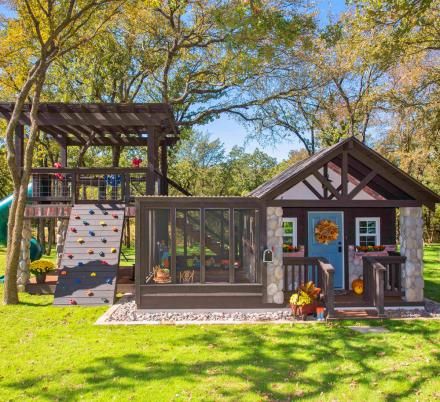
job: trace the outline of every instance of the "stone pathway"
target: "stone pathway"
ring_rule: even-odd
[[[294,319],[289,308],[274,310],[257,309],[257,310],[246,309],[235,311],[198,310],[192,311],[160,311],[137,310],[135,302],[131,296],[124,296],[119,302],[113,306],[98,320],[98,324],[207,324],[267,323],[288,323],[299,322],[303,323],[304,321]],[[387,318],[440,318],[440,303],[425,299],[425,309],[386,309]],[[309,317],[306,323],[317,323],[315,318]]]

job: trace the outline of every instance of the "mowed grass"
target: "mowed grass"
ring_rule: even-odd
[[[323,324],[212,326],[95,326],[94,323],[106,308],[52,307],[52,296],[31,296],[23,294],[19,306],[0,306],[0,401],[78,401],[129,401],[285,401],[292,400],[353,401],[381,401],[404,400],[434,401],[440,399],[440,321],[430,320],[369,322],[368,325],[384,325],[389,333],[360,334],[347,327],[359,324],[354,322],[340,322],[329,325]]]
[[[440,244],[432,244],[434,245],[425,246],[424,251],[424,268],[425,290],[425,297],[435,300],[440,302]]]

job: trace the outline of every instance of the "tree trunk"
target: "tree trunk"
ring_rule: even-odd
[[[11,126],[12,116],[7,128],[8,166],[14,181],[14,198],[10,208],[8,224],[8,247],[5,277],[4,296],[4,304],[17,304],[19,301],[17,283],[17,276],[24,219],[24,214],[27,198],[27,189],[30,178],[33,152],[39,133],[37,122],[37,118],[40,96],[44,80],[47,67],[46,65],[41,65],[40,75],[35,78],[35,84],[34,95],[30,114],[31,126],[28,141],[24,153],[24,166],[21,173],[16,163],[15,151],[13,134],[23,107],[24,99],[19,110],[18,99],[14,108],[13,117],[16,112],[15,126]],[[30,93],[31,84],[25,98]]]

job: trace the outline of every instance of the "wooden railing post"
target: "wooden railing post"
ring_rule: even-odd
[[[323,272],[323,277],[324,279],[323,284],[325,288],[325,303],[327,311],[327,319],[331,319],[335,317],[334,289],[334,277],[335,269],[328,261],[323,258],[319,258],[318,263],[320,268]]]
[[[384,305],[384,277],[386,269],[383,265],[379,263],[374,264],[375,285],[376,303],[376,307],[379,317],[385,316]]]
[[[75,205],[77,200],[77,176],[75,171],[73,171],[71,175],[71,181],[72,179],[71,186],[71,201],[72,205]]]

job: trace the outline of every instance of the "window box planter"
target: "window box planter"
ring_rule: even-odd
[[[284,246],[283,249],[283,256],[286,257],[304,257],[305,255],[303,246],[298,246],[294,248],[293,251],[287,251],[286,253]]]

